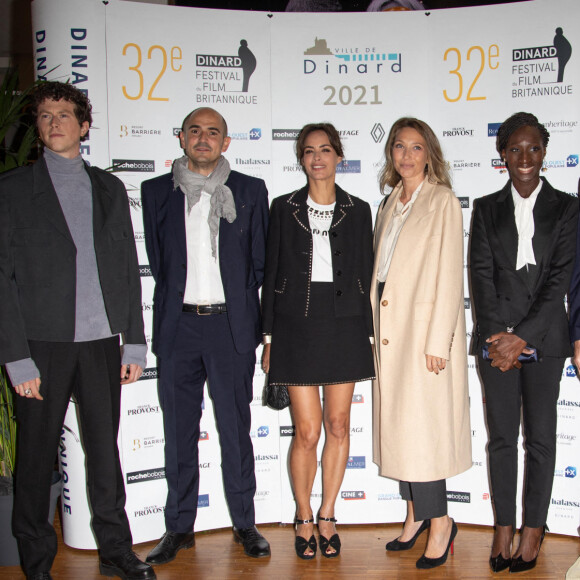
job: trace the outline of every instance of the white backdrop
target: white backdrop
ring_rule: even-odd
[[[94,109],[95,125],[82,151],[86,159],[102,167],[116,166],[129,192],[143,285],[143,310],[150,341],[153,284],[146,258],[139,191],[141,181],[169,171],[172,160],[182,154],[175,133],[188,111],[203,105],[215,107],[227,119],[232,140],[227,156],[234,169],[265,179],[272,198],[305,184],[293,153],[293,140],[298,129],[307,122],[330,121],[341,131],[347,155],[337,180],[343,188],[377,207],[382,198],[376,184],[387,133],[393,121],[405,114],[425,119],[436,131],[452,170],[454,189],[463,205],[466,250],[473,199],[500,189],[506,181],[495,147],[495,133],[500,122],[519,109],[535,113],[551,132],[546,178],[557,188],[574,193],[580,172],[578,168],[580,105],[576,93],[580,88],[580,31],[577,26],[580,10],[577,0],[545,0],[496,6],[422,12],[341,14],[274,14],[195,9],[101,0],[33,0],[33,21],[36,77],[70,81],[89,93]],[[162,417],[156,393],[156,359],[149,352],[147,369],[138,384],[124,388],[120,443],[127,488],[127,509],[136,543],[159,537],[164,530],[163,515],[165,496]],[[371,384],[363,382],[356,387],[352,408],[351,455],[337,506],[337,517],[343,524],[401,521],[405,510],[396,482],[379,477],[372,461]],[[294,507],[286,463],[293,427],[288,409],[279,413],[262,406],[263,373],[256,365],[252,425],[257,477],[256,512],[258,522],[293,521]],[[580,392],[572,365],[566,364],[558,407],[558,455],[548,524],[552,532],[576,535],[580,517],[579,439]],[[493,524],[485,449],[487,439],[480,382],[471,356],[469,361],[473,459],[473,469],[448,481],[450,513],[460,523]],[[201,485],[196,530],[231,525],[223,495],[218,442],[210,398],[205,396],[200,447]],[[77,547],[95,546],[89,530],[81,458],[75,415],[71,407],[62,436],[66,449],[61,455],[69,483],[63,491],[66,542]],[[560,83],[554,37],[559,26],[573,49]],[[244,64],[237,51],[244,39],[257,64],[244,92]],[[468,331],[472,325],[466,266],[465,302]],[[319,507],[321,486],[318,475],[313,494],[313,509]]]

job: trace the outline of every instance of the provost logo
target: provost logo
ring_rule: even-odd
[[[567,478],[575,478],[577,474],[577,468],[573,466],[568,466],[564,471],[564,476]]]
[[[463,127],[458,127],[442,131],[442,137],[465,137],[469,136],[470,137],[474,135],[474,129],[467,129]]]
[[[352,404],[363,404],[364,402],[364,396],[361,394],[353,394],[352,400]]]
[[[247,95],[251,78],[257,66],[257,59],[249,47],[247,40],[241,39],[236,55],[196,54],[196,69],[195,76],[197,93],[196,98],[196,103],[220,103],[257,104],[256,96]],[[243,95],[231,93],[246,93]]]
[[[565,376],[570,377],[575,377],[576,375],[576,369],[574,365],[570,365],[566,367],[565,372]]]
[[[574,167],[572,168],[578,167],[579,160],[579,156],[576,154],[572,154],[567,157],[566,162],[566,166],[569,167]]]
[[[314,73],[327,74],[349,74],[353,73],[358,75],[373,74],[382,74],[386,72],[400,73],[402,69],[401,64],[401,53],[388,53],[377,51],[375,47],[337,47],[329,48],[327,40],[316,37],[313,46],[307,48],[304,52],[305,58],[303,62],[303,71],[306,76]]]
[[[532,97],[556,95],[572,94],[572,84],[564,85],[564,75],[566,66],[572,55],[572,46],[563,33],[563,29],[559,26],[555,31],[552,45],[536,46],[512,49],[512,98]]]

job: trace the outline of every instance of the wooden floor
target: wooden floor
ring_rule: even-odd
[[[220,530],[196,533],[196,547],[180,551],[176,560],[168,564],[155,568],[159,580],[180,580],[185,578],[209,580],[233,579],[260,580],[312,579],[345,580],[380,579],[478,579],[508,577],[507,571],[493,575],[489,569],[488,561],[493,531],[488,527],[461,525],[455,543],[455,554],[449,558],[445,565],[432,571],[420,571],[415,568],[415,562],[423,554],[427,534],[422,535],[412,550],[400,553],[387,553],[384,548],[386,542],[398,536],[400,532],[400,525],[364,525],[338,526],[344,548],[340,557],[333,559],[322,558],[319,552],[314,561],[302,561],[296,557],[293,547],[294,538],[292,526],[263,525],[258,527],[271,543],[272,553],[271,558],[253,559],[244,555],[242,547],[233,542],[231,530]],[[523,579],[564,579],[567,569],[575,562],[580,552],[579,538],[547,534],[535,570],[517,575]],[[96,552],[71,549],[59,541],[59,550],[52,572],[54,580],[91,580],[100,578]],[[18,567],[0,567],[0,580],[20,580],[24,577]],[[152,542],[135,546],[135,550],[143,559],[156,543]]]

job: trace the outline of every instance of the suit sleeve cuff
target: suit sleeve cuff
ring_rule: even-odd
[[[27,358],[5,364],[5,367],[11,382],[13,386],[21,384],[41,377],[38,369],[32,358]]]

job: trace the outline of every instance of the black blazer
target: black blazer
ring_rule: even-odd
[[[308,186],[292,193],[275,198],[271,205],[266,254],[266,269],[262,297],[262,325],[264,334],[271,334],[275,312],[299,316],[308,316],[313,247],[313,241],[307,211]],[[359,315],[365,318],[369,334],[373,337],[372,318],[369,294],[373,263],[372,232],[372,218],[369,204],[347,193],[336,185],[336,204],[330,231],[330,241],[332,256],[335,316],[348,316]]]
[[[73,342],[75,333],[76,260],[76,249],[48,172],[45,162],[42,158],[31,167],[20,168],[0,176],[0,363],[6,363],[30,357],[27,340],[58,342]],[[94,244],[100,281],[109,324],[113,334],[123,333],[127,344],[145,344],[138,263],[127,195],[123,183],[116,177],[100,169],[84,164],[92,184]]]
[[[264,181],[232,170],[225,184],[232,190],[237,216],[232,224],[220,218],[219,233],[219,262],[227,309],[227,315],[236,351],[242,353],[254,351],[261,340],[259,291],[264,275],[265,245],[268,217],[268,194]],[[160,357],[167,356],[172,351],[179,321],[182,311],[187,271],[187,255],[185,221],[185,197],[181,189],[174,189],[172,172],[141,183],[146,246],[150,265],[155,282],[153,321],[153,352]]]
[[[518,240],[510,180],[501,191],[475,200],[470,251],[472,296],[475,309],[476,323],[471,352],[476,355],[481,354],[486,338],[513,326],[515,334],[537,349],[541,355],[567,358],[571,353],[565,302],[575,258],[578,215],[578,203],[574,197],[554,189],[543,177],[543,184],[533,210],[535,229],[533,240],[536,267],[531,267],[529,274],[525,268],[515,271]]]

